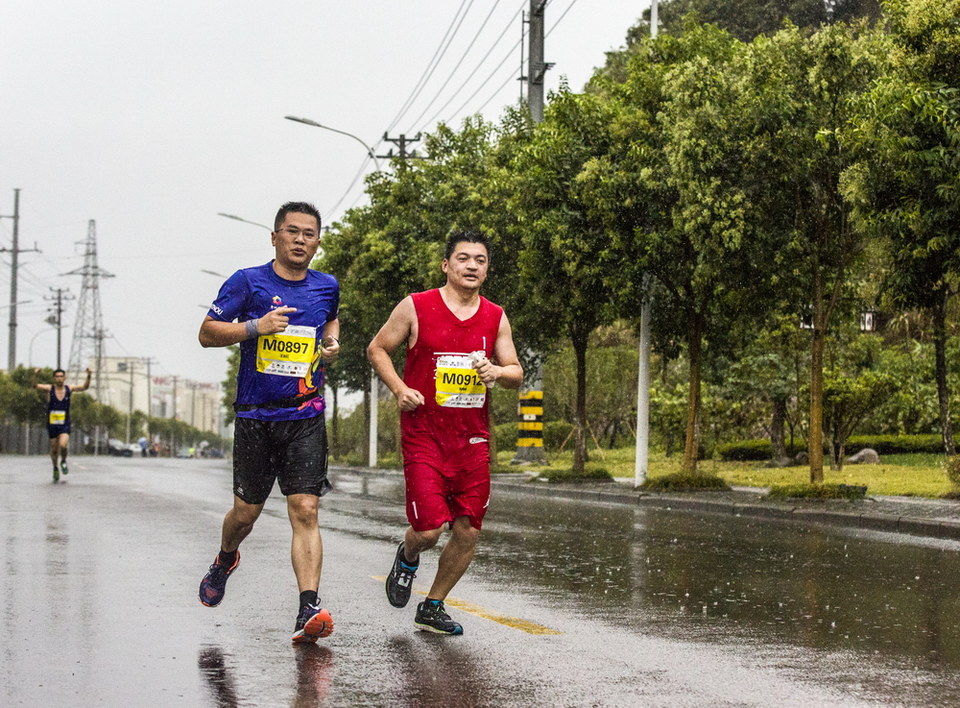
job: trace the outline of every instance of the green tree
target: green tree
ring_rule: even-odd
[[[605,154],[609,148],[608,129],[612,122],[610,103],[595,95],[570,93],[565,87],[551,97],[543,122],[537,125],[528,144],[521,149],[514,161],[514,194],[507,204],[522,229],[523,250],[519,255],[522,284],[540,313],[542,332],[566,337],[572,346],[576,360],[575,440],[573,466],[575,474],[583,472],[587,454],[586,357],[590,336],[597,327],[611,321],[611,311],[604,287],[610,242],[604,224],[587,205],[580,175],[590,162]]]
[[[878,47],[872,35],[844,25],[833,25],[805,38],[797,29],[786,29],[769,38],[760,38],[752,44],[757,63],[754,73],[769,135],[775,138],[776,147],[766,151],[768,180],[764,198],[766,213],[780,217],[780,222],[767,224],[780,237],[779,247],[771,252],[779,266],[773,284],[791,294],[789,300],[797,308],[796,315],[808,317],[811,329],[810,358],[810,401],[808,447],[811,483],[823,482],[823,383],[824,353],[828,329],[849,291],[851,270],[863,253],[866,236],[853,225],[839,189],[840,176],[859,156],[843,141],[843,131],[852,116],[854,103],[878,74]]]
[[[881,372],[868,370],[852,375],[847,371],[837,368],[825,372],[823,393],[825,414],[824,419],[825,430],[829,431],[831,443],[831,469],[837,471],[841,470],[844,462],[846,441],[858,426],[880,402],[887,398],[897,387],[891,375]]]
[[[851,132],[851,141],[867,150],[870,158],[850,169],[845,176],[845,195],[853,206],[853,216],[860,227],[886,242],[891,263],[885,285],[891,302],[899,308],[920,308],[932,317],[940,427],[947,455],[955,452],[951,419],[946,353],[946,311],[960,281],[960,204],[960,83],[960,2],[932,2],[928,0],[892,0],[886,4],[891,44],[892,68],[865,98],[860,119]]]
[[[615,276],[610,282],[623,316],[637,318],[637,304],[650,293],[643,286],[645,272],[657,281],[655,321],[660,340],[683,342],[688,358],[688,399],[683,468],[687,472],[696,471],[706,341],[719,353],[738,347],[753,321],[761,321],[769,299],[762,296],[769,280],[771,242],[777,231],[770,222],[768,188],[771,153],[777,144],[764,111],[765,103],[752,81],[752,57],[741,43],[712,26],[694,27],[680,37],[663,36],[648,42],[630,59],[626,81],[622,85],[595,84],[594,89],[611,93],[624,107],[614,128],[615,144],[591,176],[595,208],[604,215],[619,258]]]

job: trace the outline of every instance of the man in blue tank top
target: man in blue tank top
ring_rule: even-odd
[[[67,459],[69,436],[71,431],[70,416],[70,394],[88,390],[91,379],[91,370],[87,367],[85,383],[72,387],[65,385],[65,371],[58,368],[53,373],[54,384],[41,384],[37,382],[40,370],[34,368],[34,385],[37,390],[48,394],[47,409],[47,425],[50,442],[50,455],[53,466],[53,483],[59,482],[61,471],[65,476],[68,472]]]
[[[327,478],[327,447],[324,417],[324,362],[333,362],[339,351],[339,285],[333,276],[308,268],[319,246],[321,219],[313,204],[289,201],[278,210],[271,238],[276,257],[267,264],[237,271],[223,284],[200,329],[199,340],[203,347],[223,347],[240,343],[241,358],[238,372],[233,464],[234,503],[223,520],[220,551],[200,585],[199,598],[204,605],[215,608],[223,599],[227,579],[239,565],[239,545],[252,529],[276,480],[285,498],[293,536],[291,556],[299,591],[299,611],[292,639],[294,643],[312,642],[333,632],[331,613],[321,607],[318,595],[322,563],[322,546],[318,522],[318,499],[332,488]]]

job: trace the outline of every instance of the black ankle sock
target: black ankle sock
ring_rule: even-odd
[[[301,608],[307,605],[314,605],[318,604],[318,591],[304,591],[300,593],[300,606]]]
[[[231,552],[227,552],[221,549],[218,555],[218,561],[220,565],[224,566],[228,569],[233,566],[237,559],[238,550]]]

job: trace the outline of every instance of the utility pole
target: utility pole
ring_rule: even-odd
[[[422,156],[417,155],[415,151],[408,152],[407,147],[410,144],[421,141],[421,133],[417,133],[415,137],[409,138],[403,134],[396,138],[390,138],[388,133],[384,132],[383,141],[392,143],[398,147],[398,153],[395,155],[392,147],[386,155],[378,155],[375,157],[382,158],[391,159],[395,156],[401,160],[401,163],[408,159],[423,159]]]
[[[518,395],[518,433],[516,449],[512,464],[546,464],[546,458],[543,446],[543,357],[537,353],[528,352],[532,364]],[[529,39],[528,64],[525,76],[527,87],[527,103],[533,123],[542,122],[544,114],[544,76],[553,64],[544,62],[544,32],[546,0],[531,0],[529,11]]]
[[[538,123],[543,120],[544,110],[544,81],[546,72],[555,64],[544,62],[545,10],[548,0],[530,0],[529,19],[529,41],[527,79],[527,99],[530,112],[534,123]]]
[[[51,287],[50,290],[56,295],[53,297],[45,297],[45,299],[54,301],[53,313],[47,321],[55,327],[57,331],[57,341],[56,364],[57,369],[62,368],[61,358],[62,344],[62,325],[63,303],[66,301],[76,299],[68,294],[69,290],[62,288],[55,288]]]
[[[146,412],[149,419],[153,414],[152,410],[152,364],[157,363],[155,359],[151,357],[142,357],[141,362],[145,364],[146,368],[147,382],[147,408]]]
[[[35,245],[33,249],[19,249],[19,188],[14,188],[14,215],[6,216],[0,215],[0,218],[11,218],[13,222],[11,249],[0,248],[0,252],[11,252],[11,276],[10,280],[11,286],[9,324],[8,360],[8,372],[12,373],[16,366],[16,350],[18,290],[18,257],[21,252],[39,252]]]
[[[173,383],[172,406],[172,411],[171,420],[175,422],[177,418],[177,390],[178,376],[174,375],[172,378]],[[171,439],[170,443],[171,451],[171,457],[175,457],[177,452],[176,447],[176,440],[175,433],[176,427],[174,423],[171,427]]]
[[[132,418],[134,398],[134,376],[135,360],[129,358],[126,363],[129,375],[128,400],[128,412],[126,428],[126,445],[130,444],[132,422]]]

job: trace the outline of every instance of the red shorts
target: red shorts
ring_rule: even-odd
[[[418,454],[418,459],[403,464],[406,486],[406,508],[408,521],[415,531],[421,532],[436,529],[465,515],[473,527],[479,530],[490,499],[489,449],[487,440],[458,449],[453,455],[448,451],[426,460]]]

